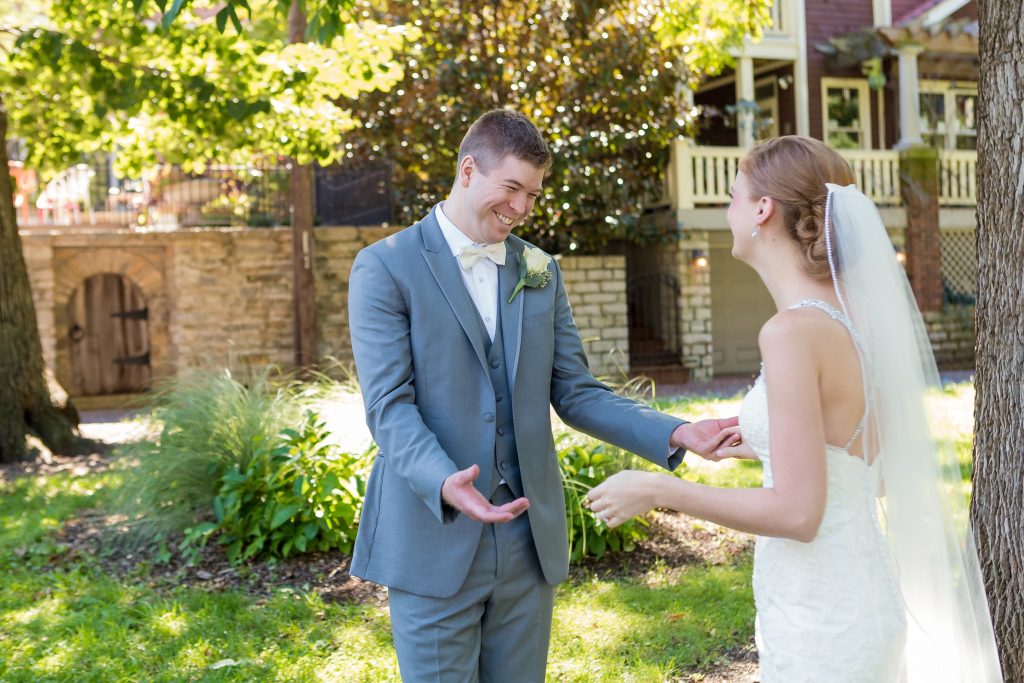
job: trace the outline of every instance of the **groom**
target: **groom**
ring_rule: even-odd
[[[551,428],[549,406],[570,426],[672,469],[681,462],[683,448],[708,453],[718,445],[720,430],[732,422],[712,420],[689,424],[614,394],[591,375],[556,261],[509,233],[530,216],[552,157],[538,129],[520,113],[500,109],[483,115],[471,126],[460,145],[456,177],[449,196],[418,223],[359,252],[351,273],[349,303],[352,344],[369,427],[379,448],[371,473],[350,573],[388,587],[394,640],[403,681],[528,683],[544,681],[555,584],[566,579],[568,568],[567,530],[561,480]]]

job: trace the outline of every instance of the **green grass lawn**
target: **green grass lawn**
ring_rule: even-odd
[[[125,477],[116,467],[104,472],[27,476],[0,481],[0,681],[92,681],[389,681],[398,679],[386,608],[374,602],[325,602],[316,592],[286,586],[260,596],[242,587],[216,590],[158,579],[147,562],[141,562],[122,579],[110,576],[97,557],[69,556],[57,533],[63,524],[86,511],[105,511]],[[644,681],[688,680],[691,673],[704,671],[751,640],[753,621],[749,554],[743,553],[733,562],[676,566],[660,565],[627,574],[579,573],[557,591],[549,670],[550,681]],[[938,436],[955,446],[964,472],[969,473],[973,387],[959,384],[936,401],[944,431]],[[703,464],[689,459],[682,476],[711,484],[753,486],[760,483],[760,468],[754,463]],[[670,402],[661,408],[690,418],[737,413],[739,401],[710,399]]]

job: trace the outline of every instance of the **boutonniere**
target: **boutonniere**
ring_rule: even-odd
[[[553,276],[549,268],[552,258],[538,248],[526,246],[519,264],[520,278],[507,302],[511,304],[515,298],[524,287],[541,288],[547,286]]]

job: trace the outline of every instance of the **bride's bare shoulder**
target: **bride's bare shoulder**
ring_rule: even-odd
[[[767,361],[773,356],[793,354],[806,360],[827,357],[848,351],[855,352],[846,330],[833,319],[816,308],[809,306],[802,308],[785,308],[772,315],[762,327],[758,337],[758,345],[761,349],[761,355]]]
[[[808,308],[799,309],[785,309],[778,312],[769,319],[760,329],[758,340],[763,352],[766,347],[790,346],[798,348],[808,349],[812,347],[817,339],[829,333],[834,324],[830,319],[814,309]]]

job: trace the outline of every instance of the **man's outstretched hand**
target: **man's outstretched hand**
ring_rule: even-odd
[[[718,460],[722,458],[715,456],[716,451],[724,446],[730,446],[736,439],[734,429],[739,423],[738,416],[720,419],[707,419],[692,423],[685,423],[674,430],[670,439],[671,447],[681,447],[694,452],[709,460]]]
[[[529,506],[528,498],[522,497],[500,506],[494,506],[472,485],[479,475],[479,466],[473,466],[450,475],[443,483],[441,493],[443,501],[472,519],[487,523],[502,523],[511,521],[527,510]]]

